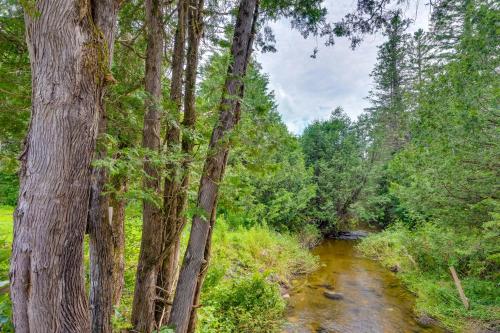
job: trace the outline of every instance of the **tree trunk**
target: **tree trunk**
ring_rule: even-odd
[[[93,174],[100,178],[92,183],[91,206],[89,213],[89,225],[90,279],[90,301],[92,332],[112,332],[111,320],[113,313],[113,306],[118,306],[123,287],[124,279],[124,234],[125,200],[119,198],[114,194],[104,196],[100,195],[104,183],[100,182],[108,180],[103,169],[94,169]],[[112,185],[118,193],[124,191],[124,181],[118,177],[112,181]]]
[[[141,332],[151,332],[154,327],[154,304],[157,274],[159,269],[158,258],[162,242],[162,221],[160,208],[146,199],[143,203],[143,228],[140,253],[136,276],[136,281],[131,319],[135,330]],[[145,89],[148,95],[145,105],[146,109],[143,133],[143,147],[153,151],[159,151],[160,146],[161,88],[163,33],[162,8],[160,0],[145,0],[146,16],[147,42],[146,58]],[[160,195],[160,173],[152,162],[146,159],[144,163],[144,171],[147,176],[143,181],[144,189]]]
[[[194,299],[189,320],[189,323],[187,333],[195,333],[196,329],[197,321],[197,309],[201,306],[200,301],[202,286],[205,278],[208,271],[211,253],[211,241],[213,233],[213,228],[215,224],[216,219],[216,215],[217,197],[216,199],[216,203],[212,212],[210,220],[210,227],[204,252],[204,261],[202,265],[200,270],[200,274],[198,275]]]
[[[108,215],[109,197],[102,195],[103,189],[108,179],[107,170],[100,168],[92,168],[90,199],[88,218],[90,270],[90,296],[91,330],[95,333],[103,333],[112,332],[113,298],[115,291],[114,276],[116,267],[114,258],[116,249],[114,242],[115,233],[123,233],[123,230],[115,230],[112,216]],[[95,3],[95,24],[102,30],[108,55],[107,59],[109,68],[111,68],[119,5],[116,0],[107,0]],[[100,118],[98,128],[98,138],[106,133],[107,125],[107,118],[103,98],[100,102]],[[98,149],[97,159],[104,158],[106,153],[104,149]]]
[[[125,218],[126,200],[114,193],[110,195],[109,205],[112,209],[113,218],[112,219],[113,239],[112,239],[114,247],[113,255],[113,270],[112,283],[114,287],[112,298],[112,303],[114,307],[118,307],[120,304],[122,294],[125,282],[124,280],[125,264]],[[125,178],[120,176],[112,177],[111,181],[113,188],[119,193],[127,193],[127,182]]]
[[[160,251],[162,255],[157,281],[157,300],[155,305],[156,321],[159,328],[168,320],[170,299],[173,291],[177,271],[178,261],[179,238],[177,232],[178,226],[177,201],[180,184],[179,176],[177,170],[178,168],[176,163],[171,163],[166,166],[167,176],[164,183],[163,222],[163,236],[162,247]],[[186,19],[188,0],[179,0],[177,11],[178,15],[177,25],[174,43],[172,62],[172,72],[170,92],[170,112],[173,120],[168,127],[166,137],[167,146],[169,154],[174,155],[179,153],[180,130],[179,123],[182,104],[182,94],[185,51]]]
[[[196,81],[199,57],[199,47],[203,31],[203,20],[204,0],[190,0],[188,16],[188,44],[185,85],[183,127],[185,132],[194,131],[196,123],[196,110],[195,106],[196,90]],[[184,213],[188,197],[189,182],[190,174],[190,168],[194,146],[194,142],[191,135],[182,135],[182,152],[184,156],[181,169],[182,175],[182,182],[178,201],[177,212],[178,217],[183,220],[182,226],[186,225]]]
[[[87,220],[91,163],[94,152],[101,106],[109,71],[109,51],[105,40],[114,34],[106,29],[114,26],[115,1],[108,1],[97,4],[78,1],[57,2],[41,0],[36,2],[36,15],[25,14],[26,32],[32,72],[32,110],[30,126],[21,158],[20,183],[20,194],[14,218],[14,235],[11,265],[11,297],[13,305],[13,319],[16,332],[90,332],[90,324],[83,265],[83,241]]]
[[[239,120],[240,114],[240,100],[243,95],[243,80],[250,56],[258,9],[257,0],[242,0],[239,8],[231,50],[232,61],[229,67],[224,89],[224,93],[220,105],[220,115],[212,134],[203,171],[198,195],[196,212],[204,212],[203,215],[197,213],[193,216],[191,234],[181,270],[169,322],[176,328],[176,333],[187,333],[198,281],[202,266],[205,261],[204,256],[210,229],[210,218],[215,208],[219,185],[223,177],[223,171],[226,163],[229,150],[229,136],[232,130]]]
[[[169,290],[168,299],[171,304],[178,274],[178,265],[180,254],[180,236],[186,223],[185,211],[187,204],[190,173],[190,168],[194,144],[191,135],[185,133],[194,130],[196,122],[195,96],[196,90],[196,79],[198,66],[199,50],[199,46],[203,32],[203,14],[204,0],[190,0],[187,12],[188,40],[187,61],[185,73],[184,115],[182,125],[183,131],[181,149],[183,157],[177,181],[181,183],[176,186],[175,200],[165,203],[165,210],[175,217],[170,219],[170,223],[175,222],[175,224],[166,225],[171,229],[166,232],[171,235],[174,245],[166,244],[169,248],[165,263],[169,263],[170,272],[163,271],[163,276],[170,278],[171,282],[167,285],[161,286],[163,290]],[[162,324],[168,322],[168,316],[164,316],[164,320]],[[168,309],[165,313],[169,313]]]

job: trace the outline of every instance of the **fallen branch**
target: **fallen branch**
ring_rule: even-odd
[[[456,287],[458,291],[463,304],[466,310],[468,310],[470,305],[469,306],[469,301],[467,297],[466,297],[462,287],[456,271],[454,267],[452,266],[449,267],[451,273]]]

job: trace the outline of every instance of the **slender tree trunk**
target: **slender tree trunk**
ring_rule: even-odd
[[[185,112],[183,126],[188,129],[194,129],[196,120],[195,101],[196,80],[198,61],[198,50],[203,31],[203,16],[204,0],[190,0],[190,9],[188,22],[189,24],[189,42],[186,75]],[[189,320],[188,333],[194,333],[197,322],[197,310],[200,299],[202,285],[208,269],[209,257],[210,257],[212,228],[215,222],[216,203],[211,215],[211,228],[210,228],[204,255],[205,261],[201,268],[196,287],[193,304]],[[182,189],[179,200],[182,205],[179,211],[183,212],[184,207],[187,203],[187,196],[189,184],[189,177],[190,159],[194,147],[194,143],[190,136],[183,136],[182,148],[184,153],[186,154],[186,158],[183,163],[184,175]],[[196,12],[193,8],[197,8]]]
[[[176,328],[176,333],[187,333],[196,292],[198,279],[202,266],[205,261],[205,251],[210,230],[210,218],[215,208],[219,185],[222,180],[229,149],[229,136],[232,130],[239,120],[240,114],[240,100],[243,95],[243,80],[250,56],[258,9],[257,0],[242,0],[239,7],[231,51],[232,60],[228,70],[223,97],[220,104],[220,115],[212,134],[201,180],[197,203],[197,212],[203,212],[204,214],[197,213],[193,216],[191,234],[181,270],[169,322]]]
[[[135,330],[141,332],[151,332],[154,327],[154,305],[157,274],[159,269],[158,258],[162,243],[162,221],[160,208],[152,202],[145,200],[143,204],[143,228],[140,253],[136,276],[136,281],[131,319]],[[162,8],[160,0],[145,0],[146,16],[147,41],[146,60],[145,89],[149,96],[146,102],[146,111],[144,119],[143,140],[143,147],[157,152],[160,147],[160,122],[161,112],[160,108],[161,96],[162,51],[163,47],[163,35]],[[160,173],[151,161],[147,160],[144,163],[145,178],[143,182],[144,189],[160,194]]]
[[[201,306],[200,301],[202,286],[205,278],[208,271],[211,254],[211,241],[213,233],[213,228],[215,224],[216,218],[217,194],[216,203],[212,212],[210,222],[210,227],[204,252],[204,261],[201,267],[199,275],[198,275],[194,299],[189,320],[189,323],[187,333],[195,333],[196,329],[197,321],[197,309]]]
[[[178,193],[180,186],[177,163],[171,163],[166,166],[168,176],[166,177],[164,185],[163,220],[164,218],[163,227],[162,256],[157,281],[157,299],[155,307],[156,322],[160,328],[168,319],[170,298],[173,290],[178,264],[178,255],[179,242],[177,234],[178,225],[177,206]],[[180,151],[180,129],[179,124],[182,101],[183,73],[184,69],[186,25],[188,0],[179,0],[177,9],[178,15],[177,25],[174,43],[172,62],[172,72],[170,92],[170,112],[173,120],[169,125],[167,130],[166,139],[168,151],[171,155],[177,155]]]
[[[30,126],[21,158],[20,183],[20,194],[14,218],[14,236],[10,275],[11,279],[11,297],[13,305],[13,319],[16,332],[90,332],[90,324],[83,266],[83,240],[87,222],[87,214],[89,199],[90,167],[94,151],[104,90],[109,72],[108,62],[109,52],[105,41],[109,32],[103,22],[115,24],[113,14],[117,3],[110,1],[98,3],[71,1],[57,2],[40,0],[35,3],[36,15],[25,14],[27,43],[29,48],[32,76],[32,110]]]
[[[108,196],[102,196],[103,189],[108,179],[107,170],[100,168],[93,168],[90,187],[91,187],[88,220],[90,271],[90,295],[91,329],[93,333],[112,333],[113,296],[115,292],[114,275],[116,270],[114,257],[116,248],[113,240],[116,233],[123,233],[123,230],[115,230],[112,215],[108,214],[110,204]],[[117,0],[106,0],[95,3],[94,13],[96,25],[101,28],[108,54],[107,59],[109,68],[111,68],[119,5]],[[103,97],[100,102],[100,116],[98,132],[98,136],[104,135],[107,128],[107,117]],[[97,159],[104,158],[106,153],[104,149],[98,149]]]
[[[114,288],[112,299],[113,301],[113,306],[118,307],[120,303],[125,281],[124,282],[125,262],[125,212],[127,201],[123,198],[121,198],[115,194],[110,194],[110,207],[112,208],[113,216],[112,221],[114,250],[113,267],[113,276],[112,281]],[[120,193],[127,193],[127,180],[123,177],[117,176],[116,178],[112,178],[113,188]]]
[[[196,90],[196,79],[198,66],[199,50],[199,46],[203,32],[203,14],[204,0],[190,0],[185,2],[188,6],[187,12],[188,40],[187,60],[185,74],[184,114],[182,127],[185,132],[182,138],[181,150],[183,158],[177,179],[181,183],[176,186],[175,200],[170,201],[165,203],[165,210],[171,213],[171,218],[166,226],[170,229],[167,232],[172,240],[166,239],[174,244],[165,244],[168,249],[167,259],[164,264],[168,263],[170,271],[163,271],[163,277],[169,277],[170,281],[169,285],[159,286],[164,290],[169,290],[168,298],[164,296],[162,298],[172,301],[178,273],[178,265],[180,254],[180,236],[186,223],[185,211],[187,203],[190,173],[190,168],[194,143],[192,137],[185,133],[194,130],[196,122],[195,96]],[[168,314],[170,309],[166,309],[164,317],[162,324],[168,322]]]
[[[95,195],[102,192],[102,183],[94,181],[91,188],[93,198],[89,212],[89,226],[90,278],[90,301],[92,332],[112,332],[111,320],[113,313],[113,307],[119,304],[124,282],[124,235],[125,201],[114,194],[97,197]],[[125,185],[123,178],[116,177],[111,184],[117,192],[123,192]],[[93,175],[102,176],[102,170],[94,170]],[[107,180],[105,175],[102,179]]]
[[[199,58],[199,47],[203,32],[203,20],[204,0],[190,0],[188,16],[188,44],[185,85],[183,127],[186,132],[193,131],[196,124],[196,110],[195,106],[196,90],[196,81]],[[177,213],[178,217],[183,220],[182,226],[185,226],[185,219],[184,212],[187,203],[190,173],[190,168],[194,146],[194,141],[191,135],[182,135],[182,152],[184,156],[181,169],[183,173],[182,180],[181,190],[179,195]]]

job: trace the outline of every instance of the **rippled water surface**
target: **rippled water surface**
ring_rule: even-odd
[[[416,323],[413,311],[414,296],[402,287],[395,274],[388,271],[382,267],[377,262],[364,258],[358,254],[354,247],[356,241],[344,240],[327,240],[313,251],[320,257],[321,268],[305,278],[295,281],[289,302],[288,322],[285,327],[284,332],[291,333],[415,333],[439,333],[444,332],[437,328],[423,328]],[[338,300],[329,299],[324,296],[326,291],[340,293],[343,298]]]

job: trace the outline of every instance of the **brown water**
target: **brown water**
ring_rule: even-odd
[[[284,331],[288,333],[415,333],[435,333],[443,331],[437,328],[422,328],[416,322],[413,310],[414,296],[402,287],[395,274],[385,269],[377,262],[364,258],[358,254],[354,247],[357,242],[348,240],[328,240],[314,250],[314,254],[319,255],[321,268],[304,278],[294,281],[289,304],[289,311]],[[333,300],[326,298],[323,293],[328,290],[342,294],[343,300]]]

